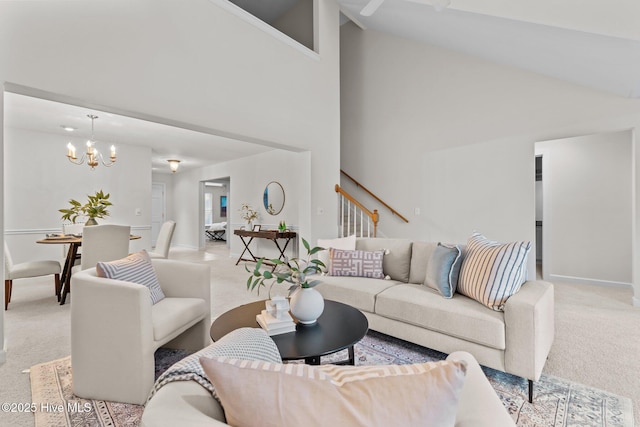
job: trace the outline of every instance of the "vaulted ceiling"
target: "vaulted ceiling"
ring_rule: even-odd
[[[369,17],[359,13],[371,0],[337,0],[343,14],[363,29],[379,31],[465,53],[506,65],[520,68],[623,97],[640,98],[640,1],[634,0],[537,0],[376,0],[380,5]],[[84,137],[89,137],[90,123],[85,114],[94,113],[101,117],[96,123],[96,139],[114,142],[152,146],[154,165],[160,170],[167,170],[166,159],[174,157],[184,160],[181,169],[199,167],[269,150],[265,147],[116,115],[97,112],[84,108],[12,94],[6,97],[6,125],[39,131],[55,132],[61,135],[61,146],[66,145],[66,135],[61,125],[75,126]],[[230,0],[267,22],[271,22],[300,0]]]
[[[379,31],[465,53],[499,63],[520,68],[625,97],[640,98],[640,0],[619,0],[615,2],[598,0],[384,0],[371,16],[364,16],[360,12],[371,0],[337,0],[343,13],[364,29]]]

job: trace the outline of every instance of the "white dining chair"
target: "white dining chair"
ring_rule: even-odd
[[[152,258],[164,258],[164,259],[168,258],[169,250],[176,223],[170,220],[163,223],[158,236],[154,250],[149,252],[149,256]]]
[[[82,256],[80,266],[75,266],[72,272],[94,268],[99,261],[104,261],[104,262],[116,260],[126,257],[129,253],[130,231],[130,226],[116,225],[109,224],[105,225],[97,225],[84,227],[82,239]]]
[[[7,244],[5,241],[4,246],[5,274],[5,310],[7,310],[12,294],[13,281],[19,279],[37,277],[50,275],[54,275],[54,286],[55,294],[60,300],[60,279],[61,267],[59,261],[47,260],[30,261],[22,263],[14,264]]]

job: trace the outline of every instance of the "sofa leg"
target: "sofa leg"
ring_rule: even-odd
[[[533,403],[533,382],[532,380],[528,380],[528,385],[529,399],[529,403]]]

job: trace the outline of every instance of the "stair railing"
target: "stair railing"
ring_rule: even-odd
[[[402,215],[377,196],[364,186],[348,174],[343,170],[341,168],[340,172],[346,177],[352,181],[356,186],[360,188],[380,203],[385,207],[390,210],[392,214],[397,216],[406,223],[410,222]]]
[[[354,234],[359,237],[376,237],[377,229],[377,224],[379,219],[378,210],[370,211],[337,184],[335,184],[335,190],[339,198],[339,236],[342,237]]]

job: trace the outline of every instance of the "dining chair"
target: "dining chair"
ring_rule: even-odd
[[[159,232],[154,251],[149,252],[150,258],[164,258],[164,259],[168,258],[169,250],[176,223],[170,220],[163,223]]]
[[[100,261],[106,262],[120,259],[125,257],[129,254],[130,226],[106,224],[107,225],[97,225],[84,227],[82,239],[82,256],[80,266],[75,266],[72,271],[75,272],[96,267],[96,264]]]
[[[60,301],[60,279],[61,267],[59,261],[47,260],[30,261],[22,263],[14,264],[7,244],[4,242],[5,278],[5,310],[8,310],[8,305],[11,299],[13,280],[51,275],[54,275],[55,294]]]

